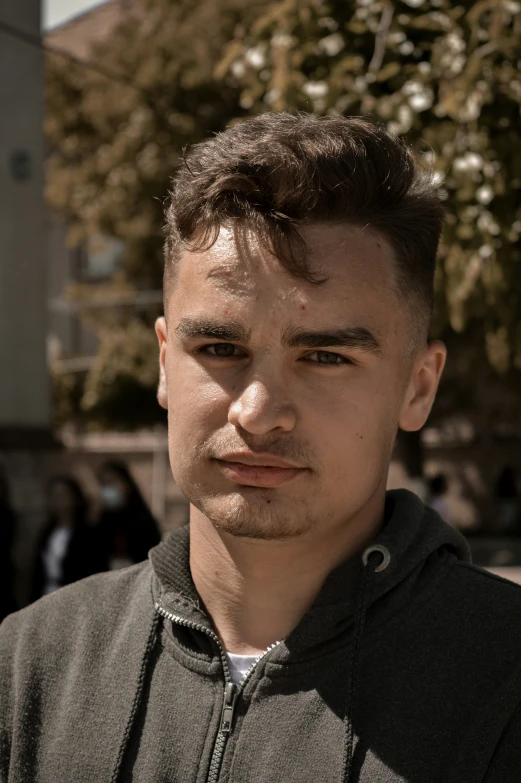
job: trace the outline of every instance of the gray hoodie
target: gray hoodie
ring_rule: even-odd
[[[189,566],[189,529],[179,529],[151,552],[150,561],[119,572],[98,575],[68,587],[7,618],[0,629],[0,780],[4,783],[149,783],[391,783],[512,783],[521,781],[521,588],[470,565],[465,540],[409,492],[388,492],[386,523],[375,543],[380,550],[350,560],[329,575],[316,601],[294,631],[260,658],[237,689],[230,684],[224,653],[193,586]]]

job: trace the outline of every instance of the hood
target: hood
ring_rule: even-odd
[[[410,596],[430,587],[438,572],[439,560],[450,554],[461,560],[470,561],[470,551],[464,537],[442,520],[438,514],[423,504],[416,495],[406,490],[393,490],[386,493],[385,520],[383,527],[373,543],[388,550],[391,559],[385,569],[374,574],[367,602],[368,615],[366,633],[407,602]],[[344,562],[328,576],[315,602],[296,628],[272,655],[272,660],[282,661],[290,654],[292,659],[312,656],[315,647],[321,647],[353,622],[364,567],[361,554]],[[166,608],[190,621],[211,628],[211,622],[203,611],[190,574],[189,557],[189,525],[172,532],[169,538],[150,551],[150,559],[157,579],[156,597]]]

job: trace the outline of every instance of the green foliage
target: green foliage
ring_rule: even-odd
[[[217,3],[207,0],[195,4],[186,0],[139,0],[104,44],[93,49],[90,59],[109,74],[122,74],[122,79],[109,78],[53,55],[47,56],[46,79],[47,111],[45,129],[51,151],[47,163],[47,197],[50,205],[65,215],[70,224],[72,241],[78,242],[89,233],[101,233],[123,239],[128,247],[123,266],[130,280],[141,285],[160,285],[162,273],[161,249],[162,243],[163,203],[183,147],[224,128],[230,118],[242,113],[237,101],[238,89],[214,80],[213,71],[221,56],[222,48],[232,35],[240,14],[241,0]]]
[[[54,427],[59,428],[72,421],[76,422],[81,421],[83,414],[81,403],[84,392],[85,377],[85,373],[71,372],[63,373],[51,368],[51,388],[53,407],[53,423]]]
[[[513,0],[367,0],[200,0],[136,0],[135,11],[91,57],[101,66],[124,75],[140,88],[108,79],[50,56],[47,67],[47,134],[52,152],[48,164],[48,196],[50,203],[68,217],[73,241],[99,231],[124,239],[127,247],[123,271],[131,285],[160,286],[163,202],[182,149],[242,117],[268,110],[313,111],[317,113],[370,114],[397,134],[405,136],[427,167],[434,166],[442,182],[448,215],[436,283],[437,297],[433,334],[450,340],[456,358],[449,374],[451,389],[459,388],[468,403],[477,378],[495,378],[499,372],[512,387],[521,369],[521,148],[518,142],[521,104],[521,5]],[[112,362],[125,350],[124,325],[111,349],[104,331],[99,367],[88,375],[84,406],[91,416],[112,424],[123,412],[116,400],[129,388],[110,374]],[[137,348],[130,348],[131,356],[120,378],[136,376],[139,389],[152,383],[152,376],[137,367]],[[140,407],[132,404],[128,412],[132,423]],[[150,350],[136,334],[127,332],[143,349]],[[457,398],[446,393],[444,411]]]
[[[148,325],[139,321],[132,321],[124,327],[115,329],[103,329],[100,334],[100,348],[96,362],[87,379],[81,405],[82,409],[91,419],[103,427],[113,429],[127,429],[139,426],[150,426],[158,422],[166,423],[166,414],[159,406],[152,391],[156,389],[158,380],[157,341],[153,329]]]

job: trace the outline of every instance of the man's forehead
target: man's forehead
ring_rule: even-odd
[[[222,262],[213,263],[210,258],[208,263],[205,268],[201,268],[201,282],[206,282],[213,287],[226,293],[241,295],[247,295],[252,293],[256,287],[256,275],[252,273],[252,270],[248,270],[239,259],[226,260]]]
[[[309,282],[288,272],[253,234],[249,243],[237,242],[237,236],[229,230],[222,230],[216,242],[207,250],[188,253],[181,259],[181,270],[169,305],[176,325],[187,317],[218,324],[216,335],[233,322],[255,335],[269,331],[271,340],[277,334],[303,327],[324,332],[341,329],[364,330],[374,336],[374,342],[383,346],[393,335],[405,328],[405,315],[397,300],[388,250],[383,240],[358,228],[351,230],[339,231],[310,229],[305,237],[324,275],[325,281],[319,284]]]
[[[181,276],[196,286],[207,283],[212,287],[233,293],[244,294],[250,293],[259,286],[260,282],[297,290],[304,290],[314,298],[313,293],[324,287],[323,295],[330,296],[341,286],[351,288],[358,285],[382,291],[394,288],[394,269],[392,251],[385,240],[367,230],[353,226],[340,226],[310,225],[301,230],[307,249],[306,262],[310,271],[323,279],[326,285],[317,285],[290,273],[253,231],[239,232],[222,227],[215,243],[208,250],[184,253],[180,261],[182,269]]]

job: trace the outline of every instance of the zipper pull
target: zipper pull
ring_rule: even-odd
[[[225,685],[224,700],[220,729],[221,732],[227,734],[231,732],[231,730],[238,693],[238,689],[236,684],[230,682]]]

